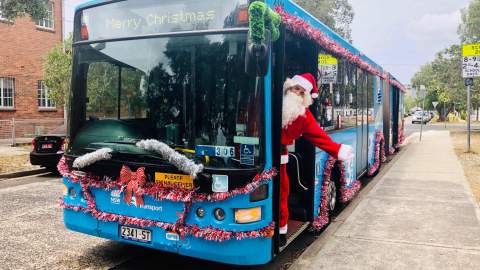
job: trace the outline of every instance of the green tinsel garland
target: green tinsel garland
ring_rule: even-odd
[[[249,19],[250,35],[254,43],[259,44],[264,40],[265,34],[265,28],[271,31],[271,37],[272,41],[276,41],[280,36],[279,27],[281,20],[280,15],[271,9],[264,3],[260,1],[255,1],[250,4],[249,11]]]

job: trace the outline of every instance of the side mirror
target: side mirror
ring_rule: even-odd
[[[268,71],[269,65],[269,58],[271,46],[271,36],[270,31],[265,31],[265,38],[259,45],[253,42],[250,36],[250,31],[248,34],[245,56],[245,72],[250,75],[262,77],[266,75]]]

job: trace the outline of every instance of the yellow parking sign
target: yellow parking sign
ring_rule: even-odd
[[[480,44],[464,44],[462,47],[462,55],[463,57],[480,56]]]
[[[318,59],[319,66],[320,65],[336,65],[338,64],[338,60],[334,57],[328,54],[319,54]]]

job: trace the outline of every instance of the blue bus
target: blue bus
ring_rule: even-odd
[[[296,74],[309,72],[317,76],[320,96],[310,108],[319,123],[335,141],[353,146],[357,150],[354,161],[341,163],[300,138],[289,149],[290,161],[287,167],[290,181],[288,244],[306,229],[321,230],[340,206],[351,200],[361,187],[360,177],[374,175],[388,155],[397,151],[403,139],[403,87],[395,78],[310,14],[290,0],[267,0],[262,7],[268,26],[274,16],[280,23],[265,31],[260,46],[252,47],[251,0],[165,0],[107,1],[95,0],[79,6],[75,12],[72,86],[68,104],[68,133],[64,156],[57,167],[63,176],[64,192],[60,203],[64,210],[64,223],[68,229],[90,235],[192,257],[236,265],[255,265],[268,263],[282,251],[279,238],[279,182],[282,87],[284,80]]]

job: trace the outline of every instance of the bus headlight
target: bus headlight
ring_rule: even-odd
[[[219,221],[223,221],[225,218],[225,211],[223,209],[219,208],[218,208],[214,210],[214,214],[215,218]]]
[[[199,207],[198,209],[197,207],[196,214],[197,216],[201,218],[203,218],[205,215],[205,210],[203,208]]]
[[[262,213],[260,205],[259,207],[250,208],[246,209],[235,209],[235,222],[239,224],[250,223],[258,221],[262,220],[261,219]]]

